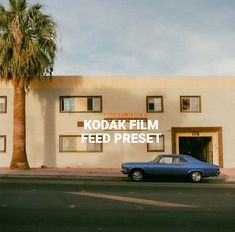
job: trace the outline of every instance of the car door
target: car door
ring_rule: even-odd
[[[180,157],[162,156],[157,162],[153,162],[151,165],[151,170],[148,170],[152,173],[150,174],[161,176],[177,176],[184,175],[185,173],[185,163],[181,162],[179,158]]]

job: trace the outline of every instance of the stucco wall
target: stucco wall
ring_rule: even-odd
[[[164,113],[147,113],[147,118],[159,120],[159,132],[164,134],[165,138],[165,149],[164,153],[172,153],[171,140],[171,127],[222,127],[223,133],[223,153],[224,167],[235,167],[234,148],[233,150],[235,124],[234,120],[235,112],[235,78],[229,77],[126,77],[56,77],[51,81],[34,82],[26,98],[27,108],[26,107],[27,127],[27,151],[29,162],[31,167],[39,167],[43,165],[50,167],[119,167],[122,162],[129,161],[145,161],[153,159],[158,153],[152,152],[147,152],[147,148],[146,144],[117,144],[111,143],[103,145],[103,152],[99,153],[63,153],[59,152],[59,135],[74,135],[81,134],[82,129],[77,127],[77,122],[86,119],[103,119],[103,113],[114,112],[141,112],[146,113],[146,96],[151,95],[159,95],[163,96],[164,106]],[[72,96],[74,95],[84,96],[93,95],[101,95],[103,102],[103,112],[101,113],[60,113],[59,108],[59,96]],[[9,166],[12,150],[12,96],[13,92],[11,86],[0,82],[0,96],[7,96],[8,100],[8,110],[6,114],[0,114],[0,134],[7,135],[7,149],[6,153],[0,153],[0,166]],[[179,97],[182,95],[201,95],[202,113],[181,113]]]

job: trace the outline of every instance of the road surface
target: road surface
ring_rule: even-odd
[[[182,182],[147,181],[139,183],[135,183],[124,179],[120,180],[116,179],[83,179],[17,179],[0,179],[0,232],[45,232],[49,231],[62,232],[78,231],[85,232],[102,231],[109,232],[140,232],[157,231],[162,232],[167,231],[194,232],[200,232],[235,231],[235,185],[216,182],[208,182],[196,184],[186,182]]]

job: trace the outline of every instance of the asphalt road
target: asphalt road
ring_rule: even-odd
[[[43,232],[52,231],[59,232],[63,231],[68,232],[72,231],[91,232],[95,231],[126,232],[134,231],[136,232],[161,231],[200,232],[235,231],[235,184],[216,183],[212,182],[195,184],[184,182],[167,182],[163,181],[159,182],[149,181],[139,183],[135,183],[127,180],[103,180],[99,179],[93,180],[88,179],[80,180],[75,180],[67,179],[63,180],[49,179],[0,179],[0,231],[3,232]]]

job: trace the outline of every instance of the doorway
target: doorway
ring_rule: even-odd
[[[200,137],[196,137],[190,136],[192,137],[181,136],[183,137],[179,137],[179,153],[193,156],[195,158],[205,162],[213,163],[213,144],[212,137],[204,136]]]
[[[222,127],[172,127],[172,153],[181,154],[185,154],[190,155],[202,161],[203,161],[219,165],[221,167],[223,167],[222,139]]]

